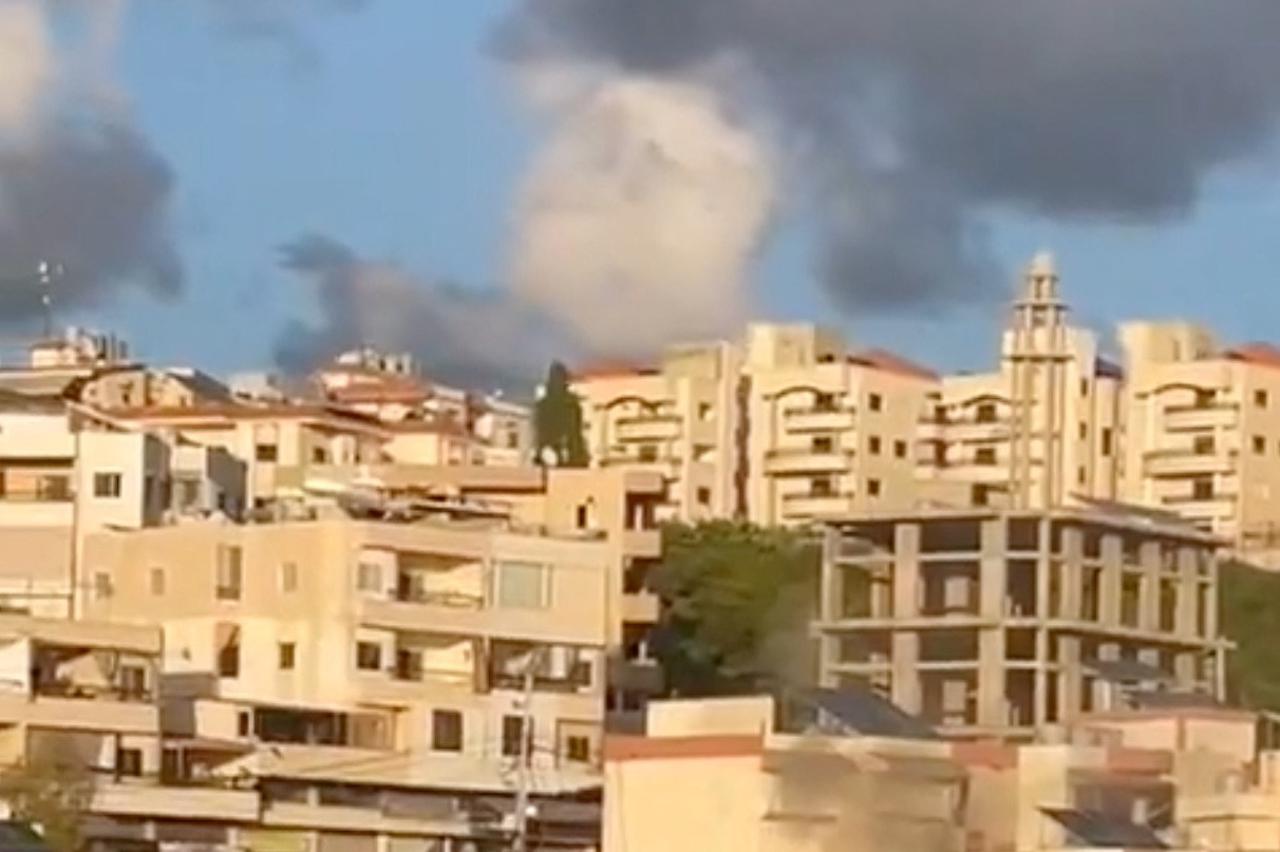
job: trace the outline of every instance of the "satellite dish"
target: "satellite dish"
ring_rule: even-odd
[[[542,448],[539,455],[540,463],[546,467],[557,467],[559,460],[558,455],[554,448],[547,446]]]

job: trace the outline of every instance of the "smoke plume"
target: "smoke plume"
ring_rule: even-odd
[[[635,79],[582,82],[556,109],[563,120],[538,158],[520,197],[512,273],[515,290],[565,324],[593,351],[649,354],[672,335],[691,338],[719,333],[734,326],[744,315],[742,282],[767,215],[772,189],[766,154],[752,136],[734,124],[712,92],[683,82]]]
[[[300,373],[345,350],[367,344],[415,353],[429,374],[477,388],[527,387],[557,353],[554,343],[559,338],[540,315],[504,294],[478,292],[417,280],[396,265],[362,258],[342,243],[322,234],[306,234],[281,247],[281,265],[314,286],[320,321],[315,324],[296,322],[287,327],[277,343],[276,361],[286,368]]]
[[[1211,4],[1196,0],[909,0],[525,0],[509,15],[498,36],[499,51],[522,75],[546,63],[607,69],[609,89],[643,86],[653,99],[718,103],[732,111],[736,150],[773,149],[778,173],[758,175],[759,186],[785,185],[784,210],[812,221],[817,240],[814,268],[837,304],[848,310],[919,311],[988,296],[998,279],[980,223],[992,212],[1013,211],[1066,220],[1093,219],[1150,222],[1184,215],[1194,207],[1207,177],[1218,169],[1268,152],[1280,111],[1279,2],[1264,0]],[[594,234],[566,232],[558,240],[559,267],[543,275],[573,280],[596,268]],[[561,121],[551,147],[591,149],[592,126],[570,113]],[[523,218],[518,246],[557,226],[555,204]],[[654,256],[648,287],[660,294],[664,263]],[[535,167],[533,186],[556,174],[542,159]],[[706,74],[708,64],[728,62],[736,74]],[[729,274],[744,267],[740,260],[718,266]],[[603,162],[621,181],[627,167]],[[628,221],[616,207],[596,213]],[[719,296],[742,282],[719,282]]]
[[[51,283],[55,308],[100,305],[129,287],[159,296],[172,296],[181,289],[182,268],[168,228],[168,206],[174,178],[167,164],[132,126],[120,105],[98,100],[98,95],[115,89],[107,81],[77,79],[75,65],[58,61],[43,8],[33,0],[0,1],[0,280],[0,322],[21,323],[42,310],[33,273],[42,259],[62,265],[65,272]],[[107,48],[110,34],[94,29],[91,53]],[[96,56],[85,68],[104,69],[107,61]],[[114,16],[115,3],[101,6]]]

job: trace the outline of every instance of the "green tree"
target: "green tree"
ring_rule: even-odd
[[[582,414],[580,401],[570,388],[568,371],[562,363],[555,361],[550,365],[542,396],[536,403],[535,412],[536,445],[539,455],[549,448],[555,453],[558,465],[564,467],[586,467],[589,459],[583,435]]]
[[[1241,562],[1228,562],[1221,567],[1219,613],[1223,633],[1238,646],[1228,657],[1228,675],[1231,697],[1249,707],[1280,711],[1280,644],[1274,641],[1275,626],[1280,623],[1280,574],[1255,568]]]
[[[650,585],[665,604],[654,648],[666,671],[669,687],[679,695],[735,694],[780,685],[812,685],[815,671],[814,643],[809,636],[809,623],[814,611],[820,554],[817,543],[799,533],[724,520],[695,525],[670,525],[664,529],[664,559],[650,577]]]
[[[8,803],[14,818],[35,825],[52,852],[78,852],[82,844],[81,823],[91,801],[93,789],[92,773],[71,748],[47,748],[28,755],[27,759],[0,772],[0,799]]]

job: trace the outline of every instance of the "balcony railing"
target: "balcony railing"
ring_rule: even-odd
[[[1147,474],[1153,476],[1181,476],[1235,472],[1239,454],[1237,450],[1198,449],[1193,447],[1170,448],[1151,451],[1144,454],[1144,461]]]
[[[1171,431],[1189,431],[1219,427],[1234,427],[1238,421],[1239,404],[1232,402],[1214,402],[1216,403],[1172,405],[1163,408],[1165,428]]]
[[[783,448],[771,450],[765,456],[765,473],[782,475],[845,471],[851,467],[854,456],[854,451],[836,448]]]
[[[853,407],[817,405],[813,406],[795,406],[784,409],[783,413],[787,430],[794,432],[823,432],[842,431],[854,428],[857,423],[857,414]]]

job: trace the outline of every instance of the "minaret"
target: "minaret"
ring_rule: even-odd
[[[1043,251],[1034,257],[1024,274],[1021,295],[1015,302],[1010,326],[1006,335],[1004,357],[1011,375],[1010,401],[1012,412],[1010,426],[1009,493],[1014,508],[1050,508],[1061,500],[1060,488],[1064,482],[1065,401],[1068,363],[1070,359],[1066,320],[1067,309],[1059,294],[1059,279],[1051,254]]]

